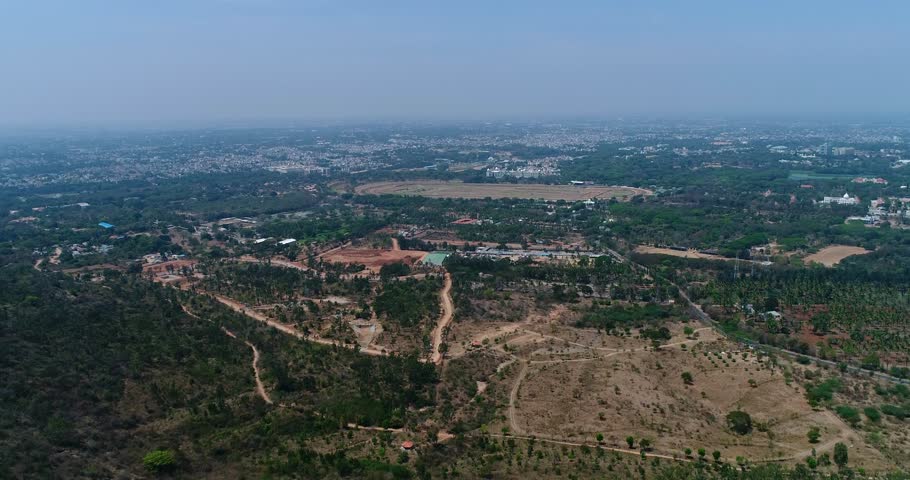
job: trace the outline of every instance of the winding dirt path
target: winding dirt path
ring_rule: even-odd
[[[841,428],[837,435],[823,443],[815,445],[811,448],[800,451],[788,456],[764,461],[766,463],[794,460],[802,460],[814,454],[826,452],[834,449],[836,443],[843,443],[853,447],[850,436],[853,431],[843,420],[830,410],[826,410],[822,413],[829,420],[840,425]]]
[[[606,451],[638,456],[642,455],[640,451],[613,447],[608,447],[594,443],[580,442],[573,442],[562,440],[552,439],[544,437],[534,436],[509,435],[495,434],[487,434],[491,437],[498,438],[513,438],[560,445],[573,446],[586,446],[594,448],[599,448]],[[676,461],[687,462],[692,462],[695,460],[685,459],[663,454],[645,452],[644,455],[649,458],[657,458]]]
[[[258,365],[260,357],[260,354],[257,348],[250,342],[245,340],[246,345],[252,349],[253,355],[252,365],[254,373],[254,378],[257,394],[268,404],[274,404],[267,392],[261,379],[260,370]],[[228,336],[234,339],[238,339],[237,335],[222,325],[221,330]],[[199,316],[191,312],[185,305],[181,305],[182,310],[188,315],[197,319],[202,319]]]
[[[258,366],[260,355],[259,351],[253,344],[248,341],[244,342],[253,350],[253,363],[254,375],[256,386],[256,390],[260,397],[268,404],[273,404],[273,402],[265,389],[260,374],[260,370]]]
[[[33,268],[38,271],[42,270],[41,269],[41,266],[44,261],[44,258],[40,258],[34,263]]]
[[[527,374],[529,362],[521,359],[522,367],[514,383],[510,392],[508,411],[509,415],[508,414],[511,429],[513,433],[522,435],[523,431],[517,422],[515,412],[515,405],[517,397],[522,381]]]
[[[258,350],[251,342],[244,340],[245,344],[251,348],[253,352],[253,359],[252,364],[257,394],[268,404],[273,404],[273,402],[265,389],[263,382],[261,381],[260,370],[258,366],[260,355]],[[235,339],[239,338],[233,332],[222,326],[221,328],[224,333],[230,337]]]
[[[400,251],[399,239],[393,236],[391,239],[392,247],[392,251]]]
[[[351,349],[363,354],[375,356],[387,356],[390,354],[386,350],[373,347],[361,347],[357,345],[346,344],[335,340],[322,338],[311,335],[305,335],[294,327],[277,321],[237,301],[223,295],[206,292],[221,303],[235,311],[278,330],[286,334],[291,335],[299,339],[316,343],[341,347]]]
[[[451,274],[447,272],[445,275],[445,279],[443,287],[440,292],[439,296],[442,307],[442,313],[432,334],[433,352],[430,358],[431,363],[442,364],[443,356],[440,350],[443,341],[443,337],[445,330],[451,322],[453,317],[454,311],[451,295],[452,281]]]

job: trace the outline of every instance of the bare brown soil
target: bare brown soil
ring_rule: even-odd
[[[872,252],[861,247],[841,245],[833,245],[824,248],[816,253],[809,255],[804,259],[805,263],[819,263],[827,267],[832,267],[837,264],[845,258],[854,255],[864,255]]]
[[[819,454],[831,450],[836,442],[846,442],[863,466],[874,468],[887,466],[887,460],[864,443],[861,436],[829,411],[813,411],[799,386],[787,385],[780,369],[760,360],[749,351],[722,340],[710,328],[699,329],[697,339],[685,338],[676,327],[674,338],[655,352],[644,340],[608,338],[596,349],[587,347],[589,340],[576,341],[564,339],[566,331],[535,339],[536,346],[528,342],[528,336],[517,335],[508,341],[518,362],[510,367],[513,379],[506,424],[514,434],[587,444],[599,432],[605,436],[604,446],[624,449],[626,435],[655,441],[655,454],[678,455],[685,447],[718,449],[729,462],[741,455],[755,461],[799,460],[811,454],[813,446]],[[746,411],[757,422],[768,425],[768,434],[757,430],[746,436],[735,435],[726,428],[724,416],[737,408]],[[813,425],[822,428],[822,443],[813,445],[808,442],[805,434]],[[695,377],[694,385],[686,385],[680,377],[685,370]]]
[[[385,250],[362,248],[357,248],[349,246],[327,252],[320,256],[326,261],[332,263],[361,264],[371,271],[376,272],[384,265],[401,262],[412,265],[423,259],[428,253],[423,251],[399,250]]]
[[[355,190],[357,194],[389,194],[438,198],[515,198],[577,201],[591,199],[615,199],[626,200],[636,195],[652,195],[651,190],[622,186],[606,186],[594,185],[588,186],[525,184],[477,184],[457,182],[433,181],[390,181],[388,182],[376,182],[358,186]]]
[[[452,280],[450,273],[446,273],[443,287],[439,295],[442,308],[442,312],[435,328],[432,333],[432,343],[433,347],[432,354],[430,359],[432,363],[439,364],[442,362],[443,356],[440,350],[446,329],[453,318],[454,310],[451,296]]]

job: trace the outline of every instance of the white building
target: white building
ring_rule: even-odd
[[[824,197],[821,203],[828,204],[851,205],[855,205],[859,204],[859,197],[851,197],[847,192],[841,197]]]

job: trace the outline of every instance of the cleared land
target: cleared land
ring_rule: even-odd
[[[702,253],[694,250],[677,250],[668,248],[654,247],[641,245],[635,248],[635,252],[646,254],[657,254],[673,256],[683,258],[691,258],[715,260],[734,260],[722,256]]]
[[[399,250],[385,250],[362,248],[358,248],[347,246],[338,249],[334,249],[321,255],[324,260],[331,263],[361,264],[371,271],[378,272],[383,265],[400,262],[412,265],[423,259],[428,253],[423,251]]]
[[[388,194],[437,198],[466,198],[470,199],[491,198],[512,198],[577,201],[591,199],[612,199],[627,200],[636,195],[650,195],[654,192],[644,189],[621,186],[600,186],[596,185],[586,186],[561,185],[517,184],[479,184],[456,182],[432,181],[403,181],[399,182],[375,182],[356,187],[356,193],[377,195]]]
[[[598,348],[586,347],[587,339],[574,342],[544,336],[514,337],[508,341],[518,357],[518,365],[514,364],[506,425],[514,433],[556,440],[590,442],[599,432],[604,435],[604,446],[623,449],[626,436],[656,440],[655,453],[669,456],[687,447],[717,449],[728,462],[741,455],[758,462],[800,460],[812,454],[813,447],[819,453],[830,452],[838,441],[850,445],[859,465],[870,468],[887,467],[888,461],[862,441],[862,437],[831,412],[812,410],[799,386],[788,384],[781,369],[750,351],[720,339],[709,329],[699,329],[699,339],[687,339],[676,332],[671,342],[654,352],[646,341],[599,336]],[[725,415],[733,410],[744,410],[763,426],[744,436],[734,435],[726,426]],[[808,443],[806,432],[813,427],[819,427],[822,433],[821,443]],[[686,385],[680,375],[688,370],[694,377],[693,385]],[[559,330],[555,336],[563,337],[573,329]],[[541,340],[551,340],[550,345],[542,349]]]
[[[872,252],[861,247],[841,245],[833,245],[824,248],[818,252],[805,257],[805,263],[819,263],[827,267],[831,267],[837,264],[845,258],[854,255],[861,255],[870,253]]]

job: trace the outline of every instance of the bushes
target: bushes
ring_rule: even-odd
[[[575,326],[579,328],[596,328],[608,331],[617,328],[635,328],[650,324],[660,325],[666,322],[671,321],[681,316],[680,311],[671,307],[650,303],[643,305],[631,305],[627,306],[617,305],[605,307],[598,307],[594,306],[577,321]],[[665,339],[669,339],[669,331],[665,328],[650,328],[642,330],[642,335],[648,338],[659,337]]]
[[[840,390],[842,388],[842,384],[839,379],[832,378],[807,388],[807,398],[810,403],[814,405],[824,401],[831,401],[833,398],[833,394]]]
[[[859,424],[861,419],[859,412],[856,408],[850,406],[844,405],[839,406],[835,407],[835,411],[840,417],[846,421],[852,425],[850,426],[855,426]]]
[[[380,275],[382,278],[397,277],[405,276],[409,274],[411,270],[410,266],[402,262],[396,262],[389,264],[383,265],[380,269]]]
[[[867,419],[871,422],[879,422],[881,418],[881,414],[877,408],[873,407],[866,407],[863,412]]]
[[[157,473],[172,470],[176,464],[176,460],[173,453],[169,450],[159,450],[161,449],[151,451],[143,457],[143,464],[146,469],[152,472]]]
[[[910,409],[901,406],[886,404],[881,406],[881,412],[887,415],[895,417],[901,420],[910,417]]]
[[[691,372],[686,371],[681,374],[681,376],[683,380],[686,385],[692,385],[694,382],[694,378]]]

